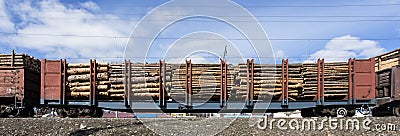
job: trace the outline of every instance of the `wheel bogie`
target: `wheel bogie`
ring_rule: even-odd
[[[400,117],[400,102],[398,101],[394,101],[394,102],[383,105],[378,106],[373,109],[372,115],[378,117],[389,116],[393,116]]]
[[[86,106],[88,107],[63,107],[49,108],[45,107],[40,109],[39,111],[43,112],[40,114],[48,114],[52,117],[60,117],[62,118],[67,117],[71,118],[86,117],[90,117],[97,118],[102,117],[103,113],[103,111],[101,108],[97,107],[92,107]]]
[[[332,106],[328,107],[321,107],[302,109],[301,112],[302,117],[339,117],[337,116],[344,117],[351,117],[355,115],[356,111],[356,107],[354,106],[337,106],[335,107]]]
[[[392,108],[393,115],[399,117],[400,117],[400,106],[396,106]]]

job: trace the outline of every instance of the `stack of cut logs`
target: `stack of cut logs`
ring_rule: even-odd
[[[333,97],[346,97],[348,92],[348,63],[346,62],[336,62],[334,63],[325,63],[324,70],[324,85],[325,89],[324,93],[325,99],[329,99]],[[302,96],[308,98],[312,97],[314,98],[316,96],[318,83],[317,82],[317,64],[315,63],[305,63],[304,65],[303,63],[302,73],[304,80],[304,84],[303,82],[304,89],[302,93]]]
[[[221,81],[220,72],[220,64],[192,64],[192,94],[193,92],[192,98],[194,101],[217,100],[220,94],[220,79]],[[181,65],[172,65],[172,72],[173,73],[172,80],[172,86],[170,94],[172,98],[179,101],[184,99],[186,91],[186,63]],[[227,87],[229,91],[233,85],[233,71],[232,67],[227,66]]]
[[[264,64],[254,64],[254,93],[255,97],[263,95],[272,96],[273,99],[277,99],[281,96],[282,84],[282,65]],[[289,68],[288,71],[289,75],[288,80],[288,86],[289,90],[288,91],[290,100],[295,100],[299,93],[302,89],[302,82],[303,82],[300,71],[301,64],[289,64]],[[247,64],[239,64],[239,69],[238,76],[235,78],[240,81],[239,86],[235,86],[233,89],[237,91],[236,93],[237,97],[246,97],[247,91]]]
[[[382,55],[375,57],[376,64],[375,65],[375,69],[376,71],[385,69],[390,68],[397,65],[400,65],[400,49],[398,49],[391,52],[387,53],[386,53]]]
[[[154,63],[150,64],[132,64],[132,72],[131,70],[132,76],[132,86],[133,96],[140,98],[142,97],[146,99],[146,97],[151,97],[154,99],[158,99],[159,93],[159,77],[160,79],[159,70],[159,64],[157,63]],[[170,72],[168,72],[169,69],[167,65],[166,80],[166,82],[170,81]],[[167,92],[168,91],[168,87],[166,87]]]
[[[88,97],[90,94],[90,66],[89,62],[84,64],[68,64],[67,73],[68,74],[67,79],[67,87],[70,93],[70,96],[75,97]],[[109,88],[109,74],[108,69],[109,71],[108,64],[106,63],[98,63],[97,71],[96,84],[97,90],[99,97],[105,97],[108,95],[107,91]]]
[[[154,99],[158,98],[159,94],[159,63],[146,64],[142,64],[136,63],[131,65],[131,71],[132,95],[135,100],[142,98],[145,99],[151,97]],[[111,89],[107,91],[112,98],[122,98],[124,95],[124,64],[111,64],[111,72],[110,77]],[[166,82],[170,81],[171,72],[168,72],[169,69],[167,64],[166,73]],[[168,91],[168,84],[165,89]]]
[[[113,63],[111,64],[110,65],[110,76],[109,80],[111,85],[110,88],[110,90],[108,90],[108,95],[112,97],[110,98],[123,98],[124,96],[124,64],[118,63]]]
[[[298,99],[306,99],[315,98],[317,91],[317,63],[312,63],[302,64],[298,63],[288,64],[288,86],[289,100],[294,101]],[[219,100],[220,90],[220,64],[192,64],[192,98],[194,101],[199,100]],[[159,63],[153,63],[149,64],[133,63],[131,67],[132,96],[136,99],[146,99],[150,98],[154,99],[158,99],[159,93]],[[281,97],[282,89],[282,68],[281,64],[276,65],[268,64],[254,64],[254,95],[256,99],[263,96],[271,96],[275,101]],[[97,88],[99,96],[108,96],[112,99],[119,99],[123,98],[125,93],[124,76],[124,72],[125,64],[118,63],[108,64],[104,64],[98,63],[97,72]],[[325,98],[341,98],[347,96],[348,86],[348,63],[344,62],[337,62],[335,63],[325,63],[324,76]],[[68,74],[67,78],[68,82],[67,86],[72,97],[87,97],[90,93],[89,75],[90,71],[89,64],[68,64],[67,72]],[[169,96],[178,101],[184,100],[186,91],[186,64],[166,64],[166,96]],[[240,64],[235,66],[228,64],[227,71],[227,95],[231,98],[246,98],[247,90],[247,64]]]
[[[40,71],[40,60],[36,59],[31,56],[24,54],[14,54],[14,52],[11,53],[13,54],[0,54],[0,66],[13,67],[19,67],[21,66],[39,73]]]

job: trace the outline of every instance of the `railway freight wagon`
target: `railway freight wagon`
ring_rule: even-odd
[[[85,64],[74,64],[68,63],[64,60],[47,60],[43,59],[41,63],[41,86],[40,103],[46,106],[56,108],[59,115],[87,115],[97,117],[101,116],[101,109],[135,112],[234,112],[271,112],[297,110],[301,110],[303,116],[335,116],[339,114],[350,116],[354,115],[356,108],[372,106],[376,105],[375,76],[375,59],[358,60],[352,59],[346,62],[325,63],[323,59],[319,59],[317,63],[299,64],[290,64],[287,59],[276,65],[266,64],[255,64],[253,60],[247,60],[246,64],[231,65],[221,60],[219,64],[194,64],[189,60],[182,64],[167,64],[162,61],[150,64],[132,63],[128,60],[123,63],[115,64],[99,63],[93,60]]]
[[[384,116],[391,115],[400,116],[400,49],[398,49],[375,57],[376,62],[375,66],[376,74],[376,91],[377,107],[373,111],[373,116]]]
[[[0,54],[0,108],[1,106],[0,113],[1,117],[16,116],[24,116],[26,117],[34,115],[33,107],[39,107],[40,81],[40,61],[28,55],[22,54],[14,54],[13,50],[11,54]]]

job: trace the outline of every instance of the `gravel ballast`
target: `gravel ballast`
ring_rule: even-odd
[[[361,118],[267,118],[267,127],[263,128],[265,122],[252,122],[260,119],[255,119],[249,122],[248,118],[240,118],[236,119],[230,118],[186,118],[180,119],[176,118],[154,119],[143,119],[139,120],[135,119],[94,118],[6,118],[0,119],[0,133],[3,135],[136,135],[218,135],[222,136],[245,135],[331,135],[329,136],[344,135],[399,135],[400,129],[400,117],[383,117],[379,118],[371,117],[365,117]],[[308,128],[310,119],[315,121],[315,127]],[[353,127],[352,123],[356,124],[359,123],[359,129]],[[304,128],[301,124],[305,124]]]

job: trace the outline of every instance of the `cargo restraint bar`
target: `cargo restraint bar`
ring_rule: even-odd
[[[164,61],[160,60],[159,63],[159,77],[160,75],[159,80],[159,104],[160,108],[166,108],[167,104],[166,97],[167,97],[165,92],[166,92],[165,88],[166,82],[166,65]]]
[[[325,89],[324,84],[324,71],[325,67],[324,63],[324,59],[318,59],[317,64],[317,94],[314,100],[318,101],[317,102],[317,105],[324,105],[324,93]]]
[[[192,93],[193,95],[192,88],[192,65],[191,60],[186,60],[186,84],[185,82],[186,86],[185,103],[187,105],[185,105],[188,109],[192,109]]]
[[[348,97],[347,95],[348,100],[348,104],[353,104],[355,103],[354,94],[354,89],[353,91],[354,86],[353,82],[354,74],[354,67],[355,59],[349,59],[348,62],[348,75],[349,73],[348,78],[349,78],[348,89]]]
[[[62,59],[64,60],[61,60],[61,84],[62,84],[60,89],[61,91],[61,97],[60,104],[67,104],[66,95],[67,95],[66,92],[66,84],[65,84],[67,80],[67,64],[66,59]]]
[[[96,85],[97,83],[96,78],[97,80],[97,65],[96,60],[90,60],[90,88],[89,105],[92,106],[97,106],[98,104],[97,100],[96,99],[97,93],[98,93]]]
[[[125,60],[124,67],[124,103],[126,107],[130,107],[131,105],[131,92],[132,88],[131,79],[131,68],[132,68],[130,60]]]
[[[287,107],[289,103],[288,94],[288,78],[289,72],[288,74],[289,69],[288,64],[288,59],[282,59],[281,76],[282,92],[280,99],[282,102],[282,107]]]
[[[227,65],[225,60],[220,59],[220,107],[222,108],[226,106],[227,104]]]
[[[249,109],[250,108],[254,107],[254,100],[253,102],[254,98],[254,59],[249,60],[248,58],[247,61],[247,90],[246,101],[246,105]]]

